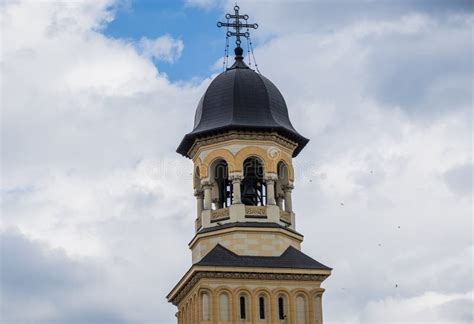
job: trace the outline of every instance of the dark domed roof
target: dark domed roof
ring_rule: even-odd
[[[242,56],[237,55],[234,65],[219,75],[212,81],[199,103],[196,112],[193,130],[184,137],[177,150],[179,154],[186,155],[196,139],[233,130],[276,132],[299,144],[294,153],[295,157],[309,140],[299,134],[293,127],[290,121],[285,100],[275,85],[265,77],[249,68],[243,61]]]

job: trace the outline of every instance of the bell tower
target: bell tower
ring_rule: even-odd
[[[272,82],[249,67],[244,61],[240,37],[249,38],[249,29],[259,26],[247,23],[249,16],[239,14],[239,6],[234,6],[234,14],[226,14],[227,22],[219,22],[218,27],[227,27],[227,37],[236,36],[235,63],[213,80],[199,102],[196,112],[193,131],[185,135],[176,151],[194,162],[193,184],[196,201],[195,235],[189,243],[192,254],[192,266],[167,296],[168,300],[178,307],[177,318],[179,324],[210,323],[273,323],[322,324],[322,295],[324,291],[320,284],[331,274],[331,269],[301,252],[302,235],[296,229],[296,218],[292,201],[295,178],[293,160],[309,141],[297,132],[290,121],[286,103],[281,93]]]

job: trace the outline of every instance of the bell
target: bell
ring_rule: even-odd
[[[246,205],[256,205],[257,197],[256,183],[255,179],[249,178],[251,179],[246,179],[243,183],[242,198],[242,202]]]

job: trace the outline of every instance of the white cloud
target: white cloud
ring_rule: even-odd
[[[158,248],[167,244],[180,245],[177,239],[192,236],[192,200],[186,200],[193,190],[181,190],[187,185],[189,163],[172,152],[184,131],[192,126],[192,113],[188,109],[195,106],[203,87],[170,83],[156,68],[151,59],[136,49],[136,44],[126,40],[106,38],[99,30],[112,18],[113,2],[70,2],[13,2],[2,5],[2,138],[2,214],[0,226],[6,232],[16,229],[25,235],[25,240],[38,240],[26,245],[23,253],[45,256],[31,259],[32,267],[49,258],[50,248],[61,249],[65,257],[56,263],[64,264],[64,276],[73,276],[76,267],[81,269],[85,258],[100,264],[101,270],[89,269],[91,276],[100,276],[100,282],[81,283],[75,294],[65,296],[55,293],[54,284],[44,283],[44,289],[50,293],[39,296],[31,292],[28,298],[18,298],[2,284],[2,320],[81,322],[144,322],[152,319],[165,323],[173,320],[174,309],[163,299],[175,276],[166,269],[184,272],[188,264],[186,245],[169,260],[168,252]],[[171,47],[161,53],[158,41],[148,54],[174,60],[182,49],[182,42],[171,40]],[[26,280],[28,273],[18,273],[18,280]],[[41,253],[35,247],[38,241],[41,246]],[[169,128],[170,119],[176,127]],[[77,266],[67,267],[71,261]]]
[[[179,59],[183,50],[184,46],[182,40],[174,39],[170,35],[165,35],[153,39],[149,39],[145,37],[141,38],[138,44],[139,48],[145,57],[154,59],[161,60],[172,63]]]
[[[425,323],[428,321],[431,323],[471,323],[472,317],[472,310],[474,306],[474,290],[463,294],[443,294],[431,292],[425,292],[423,295],[404,299],[390,297],[383,300],[368,303],[364,311],[363,320],[364,323],[378,323],[382,322],[389,323]]]
[[[347,26],[326,35],[308,33],[284,35],[257,49],[256,54],[261,71],[278,85],[284,94],[296,129],[312,140],[297,159],[298,171],[295,193],[298,228],[304,229],[305,238],[304,249],[322,262],[335,268],[334,274],[326,281],[325,316],[328,323],[366,323],[362,309],[374,302],[372,310],[382,306],[374,301],[388,298],[405,299],[431,291],[443,295],[471,289],[472,264],[469,263],[472,243],[472,198],[468,194],[452,194],[453,183],[445,184],[446,175],[460,187],[466,188],[468,180],[460,180],[460,174],[469,175],[468,168],[455,173],[445,173],[460,166],[470,165],[472,149],[471,141],[472,121],[468,102],[457,100],[460,92],[447,92],[434,85],[430,76],[439,72],[426,69],[417,72],[416,65],[436,66],[436,62],[452,62],[456,66],[445,69],[460,87],[469,86],[464,75],[472,66],[463,64],[470,51],[459,51],[458,45],[468,38],[469,24],[463,20],[453,24],[429,16],[409,15],[387,21],[367,21]],[[403,82],[410,82],[409,73],[421,73],[421,77],[409,86],[416,90],[431,92],[430,96],[421,98],[419,102],[411,102],[410,91],[394,103],[383,94],[390,91],[389,84],[380,96],[372,84],[375,75],[379,84],[387,81],[387,68]],[[377,65],[375,58],[392,46],[394,52],[383,64]],[[429,312],[420,311],[417,317],[407,314],[405,320],[409,322],[431,317]],[[444,316],[444,322],[458,322],[455,311]],[[431,103],[432,97],[442,97],[449,105]],[[409,58],[416,59],[411,70],[402,69]],[[391,318],[379,316],[373,323],[389,322]],[[459,303],[459,311],[468,312],[469,304]],[[424,52],[437,54],[419,58]],[[430,28],[439,31],[433,37]],[[392,91],[398,91],[398,84],[394,84]]]
[[[304,252],[336,269],[325,283],[325,317],[328,323],[388,322],[386,314],[393,314],[393,320],[406,321],[432,320],[437,316],[446,323],[463,323],[472,304],[470,280],[472,275],[472,199],[466,179],[472,168],[472,121],[469,100],[458,100],[462,89],[469,86],[469,49],[459,50],[459,45],[470,41],[470,18],[465,16],[449,19],[421,13],[395,14],[349,22],[343,19],[331,30],[317,30],[313,12],[322,15],[311,3],[282,2],[272,7],[253,1],[245,13],[255,12],[263,34],[278,35],[257,47],[256,55],[261,71],[274,82],[285,95],[295,127],[312,141],[296,160],[298,171],[295,195],[297,226],[305,235]],[[75,266],[100,276],[102,282],[95,287],[83,283],[80,294],[59,304],[57,295],[12,300],[6,310],[24,309],[23,319],[69,321],[83,313],[96,320],[100,314],[115,321],[174,323],[174,309],[163,297],[191,262],[186,245],[193,234],[194,207],[190,177],[191,163],[173,152],[183,134],[190,130],[196,105],[209,80],[197,85],[171,82],[157,70],[151,59],[176,62],[183,48],[182,41],[166,36],[134,42],[104,37],[100,29],[113,18],[114,2],[9,2],[2,6],[2,51],[1,55],[2,93],[2,230],[10,234],[13,227],[22,233],[15,241],[39,257],[32,261],[65,264],[64,276],[76,280]],[[415,97],[410,89],[427,95]],[[100,271],[89,264],[100,264]]]
[[[186,5],[187,5],[191,7],[198,7],[206,9],[209,9],[215,6],[220,2],[216,0],[187,0],[185,1]]]
[[[455,166],[445,172],[443,176],[447,184],[455,193],[466,194],[472,194],[473,190],[474,168],[474,164],[464,164],[462,165]]]

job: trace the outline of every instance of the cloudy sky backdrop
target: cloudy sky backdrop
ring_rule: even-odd
[[[0,5],[1,33],[0,69],[1,73],[1,314],[2,323],[174,323],[175,307],[166,303],[165,296],[192,262],[187,244],[192,237],[195,214],[191,180],[191,162],[173,152],[184,134],[191,130],[196,103],[214,76],[221,71],[225,32],[214,25],[234,5],[233,1],[189,0],[185,2],[100,0],[56,2],[4,0]],[[412,0],[394,1],[287,1],[239,1],[240,8],[261,26],[254,34],[259,70],[279,87],[286,99],[294,126],[312,141],[296,160],[297,176],[294,202],[298,228],[305,236],[303,251],[335,269],[325,284],[324,308],[326,323],[471,323],[474,309],[473,264],[472,181],[473,6],[471,1]]]

